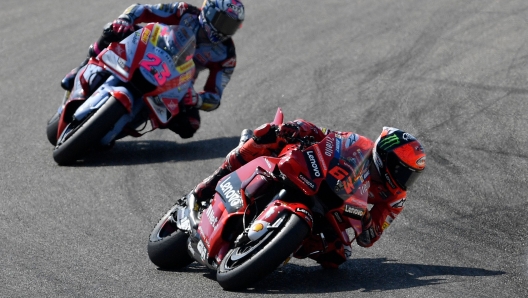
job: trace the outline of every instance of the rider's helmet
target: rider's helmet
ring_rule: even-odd
[[[411,186],[425,167],[426,156],[423,148],[419,141],[412,135],[397,128],[389,127],[384,127],[382,132],[375,142],[373,150],[373,157],[374,163],[382,179],[385,179],[387,185],[391,192],[395,192],[399,188],[406,190]]]
[[[199,16],[199,21],[201,26],[205,31],[209,39],[213,43],[218,43],[223,41],[234,35],[235,33],[241,26],[245,16],[245,10],[243,4],[238,0],[204,0],[201,12]]]

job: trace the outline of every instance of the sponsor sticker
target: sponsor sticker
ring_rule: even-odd
[[[218,217],[215,216],[214,211],[212,205],[210,205],[207,209],[205,213],[207,218],[208,218],[209,222],[213,228],[214,229],[215,229],[218,222]]]
[[[403,208],[406,200],[406,198],[402,198],[402,199],[398,201],[391,205],[394,208]]]
[[[152,35],[150,41],[152,45],[156,46],[158,41],[160,31],[160,27],[159,25],[155,25],[153,30],[154,30]]]
[[[240,192],[240,188],[241,182],[237,175],[234,173],[230,175],[218,185],[216,189],[220,194],[222,198],[224,204],[226,208],[229,212],[233,212],[237,210],[242,207],[243,203],[242,202],[242,198]]]
[[[253,231],[258,232],[264,229],[264,225],[262,223],[259,223],[255,224],[252,228]]]
[[[345,205],[344,208],[344,215],[345,215],[352,218],[358,219],[362,219],[365,213],[365,211],[364,209],[348,205]]]
[[[147,43],[151,32],[152,31],[147,28],[144,28],[144,29],[141,36],[141,40],[144,44],[148,44]]]
[[[311,189],[314,190],[316,189],[316,186],[314,182],[308,178],[301,174],[299,174],[298,178],[306,185]]]
[[[315,154],[314,151],[310,150],[308,151],[306,151],[305,154],[306,161],[311,167],[311,177],[312,179],[316,178],[320,178],[322,175],[320,169],[321,169],[318,162]]]
[[[309,221],[313,222],[313,219],[311,214],[306,209],[300,208],[296,208],[296,212],[299,212],[304,214]]]
[[[188,61],[181,65],[176,68],[179,71],[177,72],[183,73],[191,69],[194,65],[194,63],[192,59]]]

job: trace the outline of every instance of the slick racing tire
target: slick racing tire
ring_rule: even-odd
[[[153,264],[162,269],[177,269],[185,267],[193,262],[195,260],[187,253],[187,242],[188,236],[183,230],[178,229],[172,218],[172,214],[176,209],[178,205],[175,205],[162,217],[153,230],[150,235],[147,250],[149,258]]]
[[[128,112],[124,106],[112,96],[97,110],[80,122],[74,121],[68,125],[58,141],[53,153],[54,160],[60,165],[67,165],[73,163],[84,155],[88,150],[97,145],[104,136],[113,129],[116,122],[124,115]]]
[[[47,124],[46,132],[49,142],[54,146],[56,146],[57,142],[57,138],[58,128],[60,118],[60,114],[57,112],[55,115],[51,117]]]
[[[268,233],[257,240],[249,242],[241,246],[229,250],[221,262],[217,270],[217,280],[222,287],[226,290],[235,290],[245,288],[251,284],[261,279],[268,274],[272,272],[289,258],[300,246],[310,230],[306,222],[298,216],[293,214],[286,214],[279,228],[275,229],[270,229]]]

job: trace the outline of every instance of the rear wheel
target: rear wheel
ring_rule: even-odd
[[[112,96],[100,108],[80,122],[74,121],[67,126],[63,134],[57,143],[53,155],[54,160],[60,165],[71,164],[84,155],[90,149],[99,143],[104,136],[113,129],[115,123],[128,112],[123,105]]]
[[[252,241],[228,251],[228,252],[220,264],[217,271],[217,280],[222,287],[227,290],[233,290],[243,288],[259,280],[276,269],[280,265],[293,253],[298,249],[304,239],[310,231],[309,227],[303,219],[293,214],[286,214],[283,221],[278,228],[271,230],[265,235],[258,240]]]
[[[184,267],[192,263],[195,260],[187,253],[187,243],[188,235],[177,227],[172,215],[179,206],[175,205],[162,217],[153,230],[150,235],[147,247],[148,255],[152,263],[162,269],[178,269]]]

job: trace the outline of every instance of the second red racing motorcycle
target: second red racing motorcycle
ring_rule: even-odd
[[[260,280],[268,274],[289,261],[291,257],[319,259],[324,255],[345,260],[351,255],[350,245],[362,231],[362,218],[367,209],[367,199],[368,193],[365,189],[369,169],[368,152],[360,152],[352,163],[340,154],[351,144],[333,131],[317,144],[311,138],[297,138],[293,143],[286,145],[277,156],[258,157],[219,180],[214,197],[208,202],[198,202],[193,195],[188,195],[179,200],[160,220],[151,233],[147,248],[149,257],[153,264],[162,269],[176,269],[184,267],[195,261],[216,272],[217,281],[226,290],[240,289]],[[283,114],[279,107],[273,124],[283,123]]]

